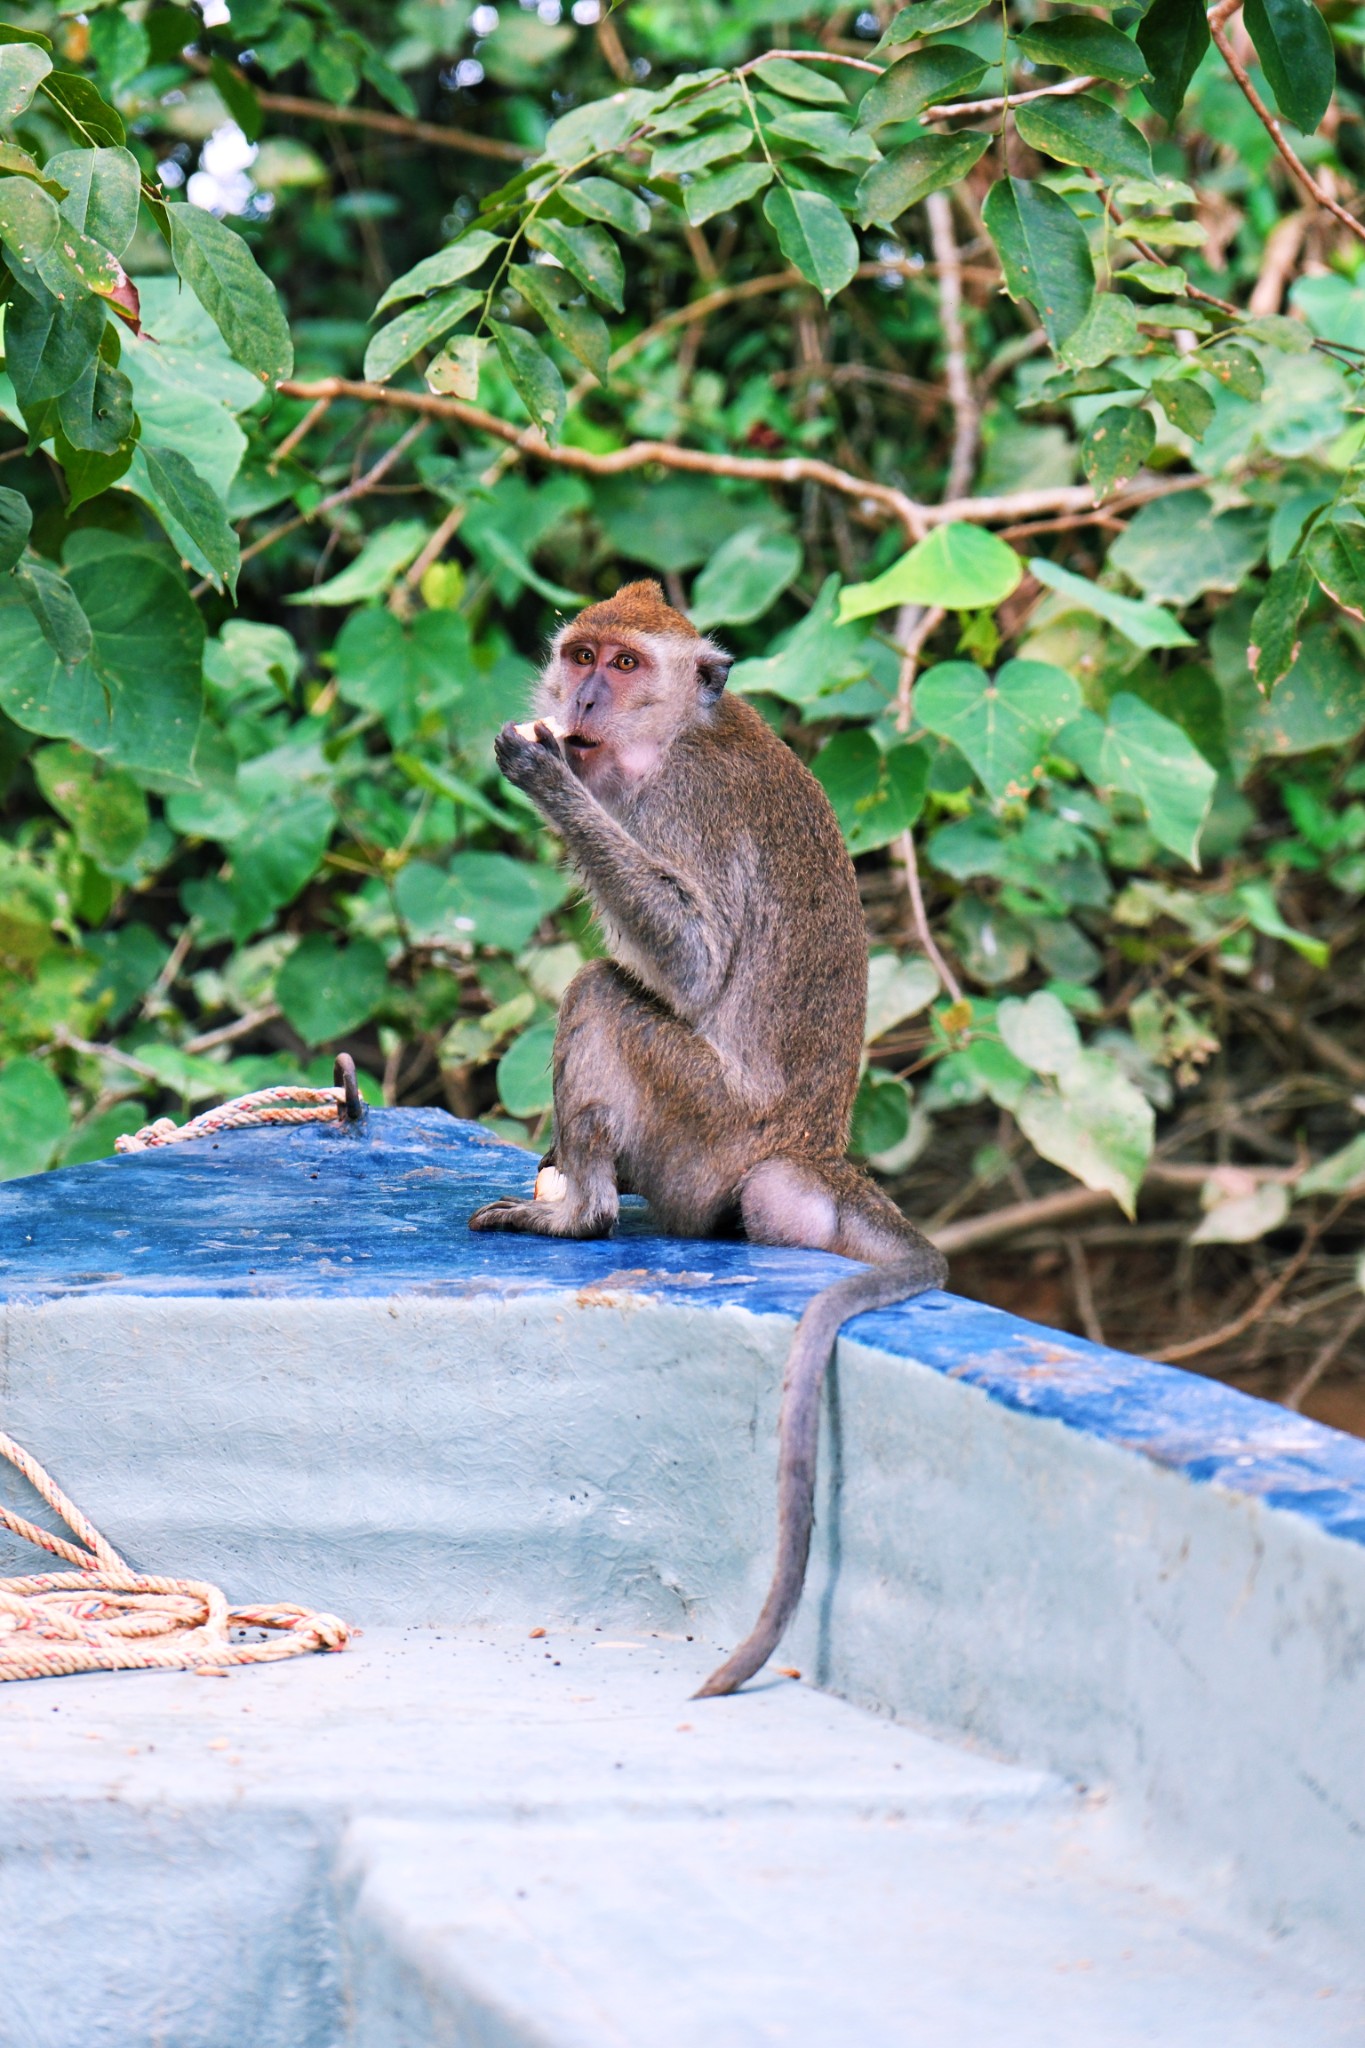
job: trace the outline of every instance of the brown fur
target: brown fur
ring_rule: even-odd
[[[944,1260],[877,1187],[844,1159],[861,1062],[868,948],[854,871],[824,791],[749,705],[722,694],[727,657],[664,603],[658,584],[638,583],[586,611],[559,635],[537,702],[569,735],[563,748],[543,724],[531,740],[509,725],[497,740],[498,761],[559,832],[597,905],[614,958],[584,967],[565,994],[555,1040],[555,1164],[565,1179],[561,1200],[493,1202],[471,1218],[471,1227],[568,1236],[604,1235],[614,1224],[623,1190],[646,1196],[662,1230],[698,1237],[741,1225],[754,1241],[829,1249],[875,1266],[823,1290],[803,1315],[788,1364],[782,1409],[777,1573],[759,1625],[702,1691],[730,1691],[767,1660],[799,1597],[811,1531],[820,1386],[839,1326],[849,1316],[942,1283]]]

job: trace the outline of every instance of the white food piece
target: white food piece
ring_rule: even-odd
[[[535,738],[536,724],[543,724],[556,739],[563,739],[569,730],[553,718],[543,718],[517,725],[515,729],[520,736],[529,741]]]
[[[544,1166],[538,1171],[534,1189],[534,1200],[553,1202],[563,1200],[567,1192],[567,1181],[562,1172],[555,1166]]]

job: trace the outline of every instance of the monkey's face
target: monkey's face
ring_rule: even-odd
[[[554,696],[556,720],[564,730],[563,749],[576,774],[593,785],[609,776],[632,780],[649,771],[677,727],[678,715],[670,684],[673,680],[646,636],[619,634],[577,634],[570,628],[546,679]]]

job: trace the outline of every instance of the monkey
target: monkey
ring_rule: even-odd
[[[583,878],[611,950],[576,974],[562,1001],[553,1048],[554,1132],[531,1198],[503,1197],[476,1210],[469,1227],[573,1238],[602,1238],[614,1227],[622,1192],[643,1196],[666,1234],[702,1238],[741,1229],[750,1242],[836,1251],[871,1268],[825,1287],[802,1313],[787,1361],[780,1408],[777,1563],[755,1627],[694,1697],[729,1694],[766,1664],[800,1599],[812,1531],[821,1384],[844,1320],[944,1284],[944,1256],[846,1156],[861,1065],[866,1006],[867,940],[854,869],[831,806],[815,778],[748,703],[725,690],[732,659],[643,580],[586,609],[555,636],[528,725],[506,724],[494,743],[501,772],[536,804]]]

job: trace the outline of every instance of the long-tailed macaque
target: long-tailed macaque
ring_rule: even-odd
[[[811,1534],[821,1384],[840,1326],[850,1317],[944,1283],[944,1257],[845,1156],[860,1065],[866,1004],[867,942],[853,867],[824,791],[749,705],[724,693],[730,660],[644,580],[589,608],[557,635],[537,694],[535,723],[505,726],[495,745],[501,771],[533,800],[562,840],[599,912],[613,957],[584,966],[564,996],[554,1045],[554,1141],[530,1199],[495,1200],[470,1217],[471,1228],[590,1238],[611,1232],[622,1191],[645,1196],[663,1232],[697,1238],[740,1227],[752,1242],[830,1250],[872,1266],[823,1290],[803,1312],[786,1366],[780,1421],[778,1546],[775,1576],[754,1630],[702,1687],[698,1697],[732,1692],[768,1660],[800,1598]]]

